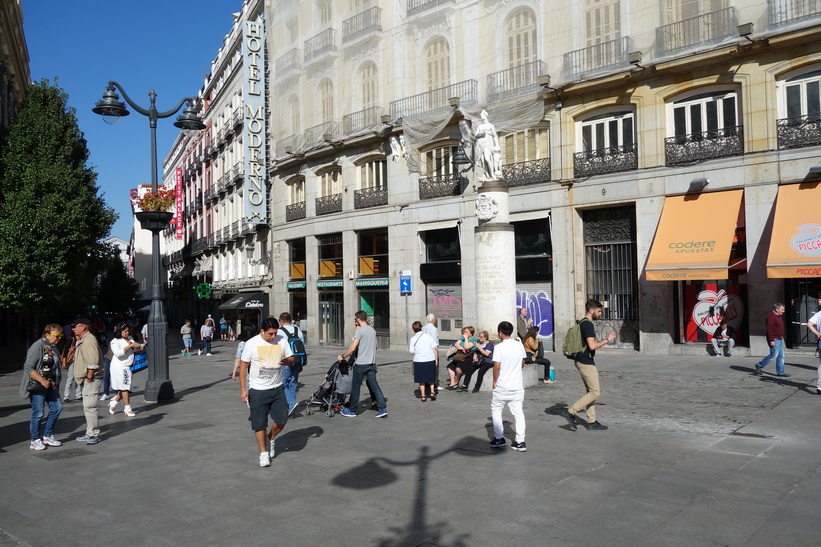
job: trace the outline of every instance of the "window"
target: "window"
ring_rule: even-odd
[[[319,264],[319,277],[324,278],[341,278],[343,270],[342,265],[343,252],[342,235],[338,233],[336,234],[326,235],[317,237]]]
[[[289,204],[291,205],[301,203],[305,201],[305,181],[303,177],[299,177],[294,179],[288,183],[289,191]]]
[[[292,279],[306,279],[306,271],[305,267],[306,261],[306,249],[305,238],[288,241],[289,251],[290,277]]]
[[[330,170],[318,176],[319,184],[320,196],[325,197],[336,195],[341,193],[341,171],[337,170]]]
[[[443,38],[435,38],[427,47],[424,54],[425,64],[425,84],[428,91],[445,87],[450,85],[450,54],[448,42]]]
[[[536,23],[535,16],[532,10],[528,9],[521,9],[513,14],[508,20],[506,26],[506,57],[508,69],[526,64],[531,62],[537,60],[536,47],[537,47],[536,30]]]
[[[503,136],[504,164],[511,164],[540,159],[547,159],[549,156],[549,128],[545,127],[537,127],[509,134]]]
[[[439,176],[450,176],[453,172],[452,157],[456,150],[456,146],[445,146],[432,149],[425,152],[423,158],[423,164],[422,172],[426,177]]]
[[[436,230],[432,230],[424,232],[424,238],[426,250],[426,262],[440,262],[457,261],[461,259],[461,254],[458,227]]]
[[[738,105],[735,91],[707,93],[674,102],[671,107],[672,111],[674,136],[683,142],[688,135],[706,138],[715,138],[732,134],[739,124]]]
[[[317,5],[317,22],[320,27],[330,26],[332,19],[331,0],[318,0]]]
[[[387,161],[384,159],[372,160],[363,163],[360,167],[360,189],[372,188],[387,189]]]
[[[584,28],[584,34],[586,46],[591,46],[617,39],[621,36],[620,29],[620,0],[584,0],[583,14]]]
[[[821,70],[789,78],[784,84],[783,105],[783,111],[792,123],[800,123],[805,116],[807,121],[816,122],[821,121],[821,81]]]
[[[387,229],[364,232],[359,233],[359,276],[387,276],[389,272],[388,233]]]
[[[727,0],[664,0],[663,15],[663,20],[664,24],[669,24],[695,18],[707,13],[718,11],[727,7]]]
[[[319,89],[320,101],[320,106],[322,118],[321,121],[326,122],[333,120],[334,101],[333,90],[333,83],[328,79],[326,79],[321,82]]]
[[[619,112],[599,116],[589,119],[579,124],[581,135],[580,143],[583,151],[590,155],[601,155],[607,152],[612,153],[621,151],[623,147],[630,147],[634,142],[633,112]]]
[[[549,221],[546,219],[536,219],[538,220],[523,221],[514,223],[515,243],[515,254],[516,258],[546,257],[552,257],[552,244],[549,227]]]
[[[292,96],[289,100],[287,113],[288,117],[285,124],[286,128],[286,133],[289,135],[296,135],[300,130],[300,106],[298,97]]]
[[[378,101],[378,74],[376,64],[372,61],[368,61],[363,66],[361,72],[361,100],[363,108],[369,108],[377,105]]]

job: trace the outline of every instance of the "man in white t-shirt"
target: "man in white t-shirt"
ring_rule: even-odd
[[[819,358],[821,358],[821,311],[817,311],[808,321],[807,324],[809,331],[817,337],[817,346],[819,354]],[[816,393],[821,395],[821,363],[817,370],[817,376]]]
[[[526,360],[526,353],[522,343],[511,338],[515,328],[510,322],[504,321],[498,324],[498,333],[502,342],[494,346],[494,351],[492,356],[493,366],[493,388],[491,406],[491,412],[494,434],[494,438],[489,445],[494,448],[503,448],[507,445],[503,435],[502,411],[506,403],[514,419],[515,439],[511,444],[511,448],[522,452],[526,451],[525,437],[526,425],[522,406],[524,398],[523,370]]]
[[[242,401],[249,406],[251,413],[251,426],[256,438],[260,452],[259,461],[260,468],[271,466],[271,459],[274,455],[274,439],[283,430],[288,419],[288,410],[282,378],[281,368],[290,365],[294,360],[289,345],[285,340],[275,341],[279,325],[278,320],[269,317],[263,320],[259,334],[246,342],[240,361],[240,388]],[[267,418],[270,414],[272,421],[271,431],[266,435]],[[268,444],[266,449],[266,437]]]

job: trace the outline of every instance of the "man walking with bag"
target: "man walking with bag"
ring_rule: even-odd
[[[338,360],[341,361],[351,355],[354,351],[358,350],[352,376],[352,388],[349,403],[349,408],[343,409],[340,414],[346,417],[356,417],[362,380],[366,378],[376,398],[378,410],[375,418],[386,418],[388,414],[384,397],[376,378],[377,367],[375,362],[377,345],[375,330],[367,322],[367,315],[364,311],[360,310],[355,313],[355,324],[358,328],[351,345],[342,355],[338,355]]]

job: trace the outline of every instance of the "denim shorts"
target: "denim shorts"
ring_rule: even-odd
[[[251,418],[251,426],[253,431],[261,431],[267,429],[267,417],[270,416],[272,422],[281,426],[286,424],[288,420],[288,407],[283,384],[273,389],[265,390],[248,389]]]
[[[187,348],[191,348],[192,346],[192,339],[190,338],[185,338],[183,339],[184,347]]]

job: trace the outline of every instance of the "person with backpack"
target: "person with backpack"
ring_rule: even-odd
[[[599,377],[594,359],[596,350],[616,339],[616,332],[609,333],[606,339],[600,341],[596,340],[593,321],[601,318],[603,306],[598,300],[590,299],[585,304],[586,315],[578,323],[568,331],[563,349],[563,353],[574,360],[575,365],[581,376],[587,393],[568,408],[562,409],[562,415],[567,421],[571,430],[576,431],[577,427],[576,414],[582,410],[586,410],[587,421],[584,425],[589,430],[607,430],[606,426],[597,421],[595,403],[600,394]],[[570,347],[578,343],[577,347]]]
[[[279,317],[279,321],[280,327],[277,336],[276,343],[283,338],[291,349],[294,360],[291,365],[283,368],[281,373],[288,407],[288,417],[292,416],[298,404],[297,397],[298,379],[299,375],[307,361],[307,357],[303,338],[299,327],[292,324],[292,318],[291,314],[287,312],[282,312]]]

